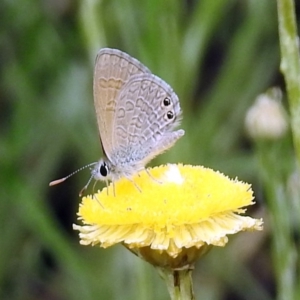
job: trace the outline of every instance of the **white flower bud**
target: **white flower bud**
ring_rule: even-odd
[[[250,107],[246,115],[245,122],[245,126],[248,133],[253,139],[277,139],[283,136],[287,131],[288,127],[287,116],[285,111],[281,103],[282,94],[280,88],[272,88],[264,94],[259,95],[256,99],[254,105]]]

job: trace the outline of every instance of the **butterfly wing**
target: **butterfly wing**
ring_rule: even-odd
[[[133,75],[123,87],[118,95],[115,108],[116,112],[114,118],[114,131],[112,137],[112,142],[114,150],[112,154],[112,161],[116,166],[120,164],[122,168],[138,166],[137,169],[144,168],[145,164],[157,155],[163,152],[169,148],[184,134],[183,130],[174,131],[175,127],[179,124],[181,117],[181,110],[178,97],[169,85],[158,77],[152,74]]]
[[[151,74],[150,70],[138,61],[127,54],[117,49],[103,48],[98,53],[95,64],[93,90],[94,88],[94,102],[98,126],[102,147],[106,156],[110,161],[113,147],[112,140],[114,129],[114,121],[117,99],[120,91],[131,77],[137,74],[144,74],[142,73]]]

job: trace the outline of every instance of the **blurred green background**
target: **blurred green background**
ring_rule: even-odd
[[[49,188],[48,183],[100,158],[101,152],[92,97],[92,81],[94,60],[99,49],[103,47],[119,48],[138,59],[172,86],[179,96],[183,112],[182,127],[187,133],[171,150],[152,161],[150,165],[172,162],[203,165],[253,184],[257,202],[250,210],[252,216],[265,218],[265,231],[256,233],[242,233],[230,238],[227,248],[214,249],[205,258],[198,262],[193,276],[196,299],[293,299],[281,290],[290,285],[293,296],[300,295],[300,288],[293,267],[300,269],[295,253],[299,250],[299,222],[290,203],[299,193],[299,189],[289,194],[287,182],[295,168],[294,157],[290,133],[280,141],[267,144],[266,152],[271,154],[270,164],[261,164],[257,148],[245,133],[244,120],[246,112],[258,95],[274,85],[284,87],[284,83],[279,71],[280,56],[276,5],[276,1],[246,0],[185,0],[145,0],[104,0],[100,1],[42,0],[13,1],[3,0],[0,4],[0,200],[0,299],[125,299],[169,299],[166,287],[154,269],[120,246],[104,249],[80,246],[77,232],[73,232],[79,201],[78,193],[91,175],[87,169],[60,185]],[[272,214],[272,201],[276,197],[286,210],[279,221]],[[285,241],[278,241],[274,223],[280,228],[283,223],[287,227],[289,244]],[[278,258],[278,249],[283,249],[281,255],[289,260],[287,267]],[[273,174],[274,179],[263,174]]]

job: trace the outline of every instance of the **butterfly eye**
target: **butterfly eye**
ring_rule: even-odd
[[[174,118],[174,113],[172,111],[168,111],[166,114],[167,119],[170,120]]]
[[[108,167],[106,163],[104,162],[103,162],[100,167],[99,171],[102,176],[105,177],[108,175]]]
[[[169,97],[165,97],[167,98],[164,98],[163,103],[164,106],[166,107],[170,105],[171,103],[171,99]]]

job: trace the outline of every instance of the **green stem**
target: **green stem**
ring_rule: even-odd
[[[269,221],[272,232],[272,258],[276,279],[277,299],[282,300],[295,299],[295,293],[298,280],[297,277],[297,250],[293,238],[293,224],[291,221],[291,208],[289,200],[287,197],[285,187],[285,180],[282,179],[284,176],[278,167],[278,161],[282,158],[284,154],[278,146],[279,141],[274,142],[268,141],[259,141],[257,144],[257,153],[259,161],[260,172],[266,192],[266,201],[269,213]]]
[[[293,138],[297,157],[299,166],[300,166],[300,83],[300,67],[299,46],[299,42],[297,34],[296,18],[295,13],[295,6],[293,0],[277,0],[278,10],[279,29],[279,33],[281,52],[281,70],[284,76],[287,88],[291,117],[291,123],[293,134]]]
[[[94,64],[96,54],[99,50],[101,48],[107,44],[106,34],[104,30],[104,27],[102,23],[102,18],[98,16],[102,13],[101,9],[101,5],[99,5],[98,1],[93,0],[89,0],[85,1],[81,0],[83,1],[79,1],[80,6],[79,7],[79,21],[81,33],[83,39],[86,45],[90,58],[92,65]]]
[[[167,285],[170,296],[172,300],[195,300],[194,291],[193,292],[192,273],[192,268],[185,269],[179,270],[174,270],[165,268],[161,268],[157,267],[159,273],[162,278],[163,278]]]

